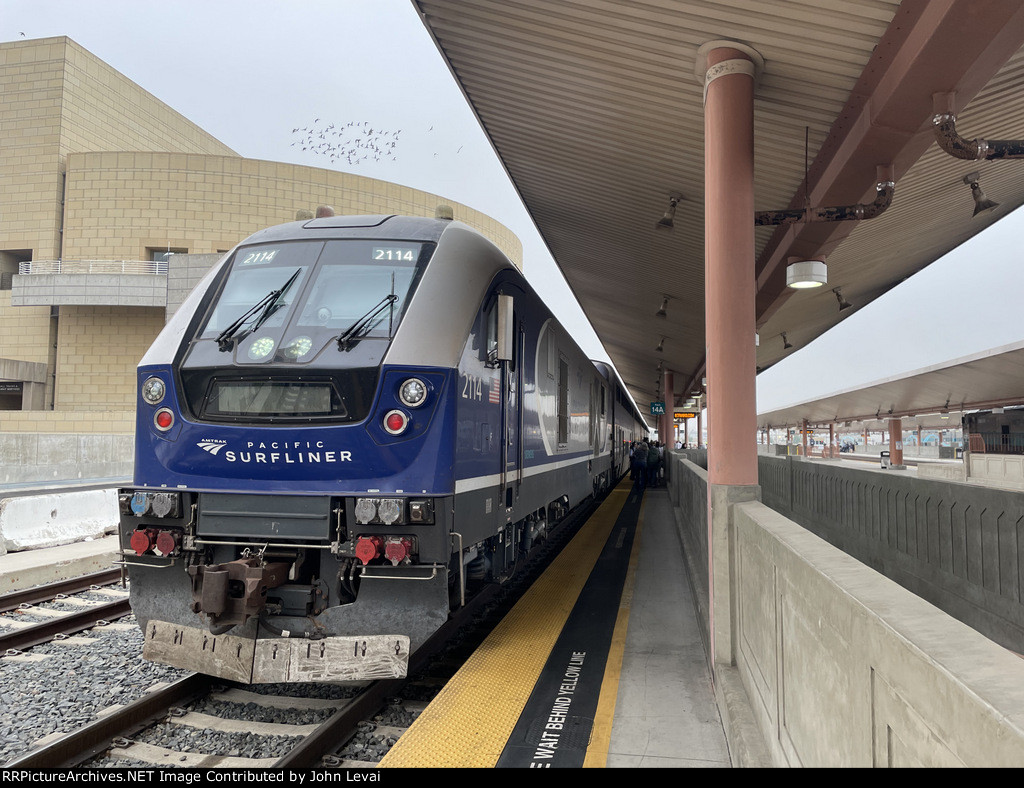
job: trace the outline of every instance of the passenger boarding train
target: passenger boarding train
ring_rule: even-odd
[[[395,216],[328,216],[269,228],[249,237],[222,259],[187,298],[138,366],[138,392],[134,484],[120,492],[122,561],[131,577],[131,602],[144,633],[145,658],[242,682],[359,680],[406,675],[409,653],[423,643],[481,583],[502,582],[534,544],[583,500],[611,486],[626,470],[628,443],[646,434],[646,425],[610,367],[589,361],[511,263],[492,243],[457,221]]]

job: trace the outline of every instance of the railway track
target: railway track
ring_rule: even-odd
[[[122,707],[111,708],[86,725],[69,733],[47,737],[32,749],[3,764],[5,768],[107,767],[240,768],[373,768],[437,692],[517,600],[524,585],[534,580],[592,512],[593,505],[575,512],[531,558],[530,562],[504,586],[487,585],[410,658],[409,679],[378,681],[359,687],[349,686],[349,697],[313,698],[323,686],[242,687],[193,673]]]
[[[0,653],[8,655],[100,625],[105,624],[130,614],[131,610],[126,591],[106,588],[121,579],[120,570],[110,570],[15,592],[0,596],[0,613],[8,614],[1,621],[13,630],[0,633]],[[84,600],[72,595],[87,591],[112,596],[111,601]],[[72,610],[59,610],[38,606],[47,602],[63,603]],[[43,618],[43,621],[31,622],[23,620],[19,613],[26,618]]]

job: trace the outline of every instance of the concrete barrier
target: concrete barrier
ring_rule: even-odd
[[[740,754],[740,765],[831,767],[914,766],[1024,766],[1024,660],[760,502],[733,503],[728,533],[715,538],[722,555],[716,557],[714,585],[732,601],[724,610],[729,621],[715,624],[716,633],[728,628],[734,652],[714,660],[716,694],[732,752]],[[669,488],[692,577],[698,587],[710,581],[706,571],[707,506],[701,491],[708,481],[702,470],[674,455]],[[789,486],[782,462],[761,465],[762,487]],[[701,616],[707,618],[710,605],[698,595]]]
[[[98,538],[117,531],[119,515],[116,489],[108,489],[36,495],[0,500],[0,554],[74,543],[87,538]]]
[[[736,664],[776,765],[819,767],[923,766],[1024,767],[1024,661],[764,505],[756,502],[735,504]]]

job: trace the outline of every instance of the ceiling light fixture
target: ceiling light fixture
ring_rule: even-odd
[[[975,205],[973,217],[998,207],[999,203],[989,200],[978,183],[980,176],[980,172],[974,171],[964,176],[962,180],[966,184],[970,186]]]
[[[841,292],[841,288],[837,287],[833,291],[837,299],[839,306],[839,310],[840,312],[845,310],[851,308],[852,305],[843,297]]]
[[[669,299],[666,295],[663,299],[661,306],[655,314],[656,317],[661,318],[667,318],[667,307]]]
[[[672,229],[674,226],[674,217],[677,205],[682,199],[682,194],[674,192],[669,195],[669,206],[662,218],[655,224],[656,228],[665,229]]]
[[[827,283],[827,267],[823,259],[802,259],[798,257],[790,257],[788,263],[786,271],[786,286],[798,289],[803,289],[819,287]]]
[[[657,353],[658,352],[663,352],[664,348],[665,337],[662,337],[661,340],[655,349]]]
[[[790,349],[794,346],[788,342],[786,332],[782,332],[781,337],[784,343],[784,350]]]

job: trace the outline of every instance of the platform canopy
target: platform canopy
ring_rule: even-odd
[[[758,369],[765,369],[1024,203],[1024,161],[959,159],[939,148],[933,119],[941,111],[953,115],[956,133],[968,139],[1012,140],[1024,138],[1024,3],[1020,0],[538,0],[413,0],[538,228],[631,393],[640,405],[657,398],[658,363],[673,371],[677,396],[692,391],[704,375],[704,179],[703,72],[698,51],[707,42],[728,40],[753,48],[764,60],[755,91],[755,211],[841,207],[874,201],[880,166],[891,166],[896,190],[889,209],[871,220],[759,226],[756,232]],[[828,284],[810,292],[786,288],[786,268],[790,258],[825,259]],[[968,176],[977,171],[980,188],[998,207],[976,216]],[[674,195],[680,195],[672,229],[657,228]],[[656,314],[667,298],[664,318]]]
[[[833,393],[808,402],[795,404],[757,415],[759,428],[798,426],[805,420],[813,427],[838,422],[886,422],[889,418],[900,417],[913,424],[932,427],[959,426],[964,411],[1021,405],[1020,381],[1024,380],[1024,341],[1022,341],[870,383],[864,386]]]

